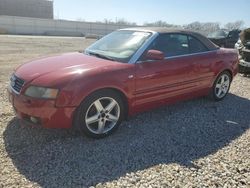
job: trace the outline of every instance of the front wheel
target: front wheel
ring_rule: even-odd
[[[217,78],[214,83],[212,93],[212,99],[216,100],[214,101],[219,101],[225,98],[229,91],[232,79],[232,78],[229,72],[225,71],[226,72],[222,72]]]
[[[88,136],[96,138],[101,138],[106,136],[112,133],[117,129],[124,117],[124,107],[123,102],[119,94],[110,90],[103,90],[94,93],[85,99],[79,108],[76,115],[75,120],[76,127],[81,130]]]

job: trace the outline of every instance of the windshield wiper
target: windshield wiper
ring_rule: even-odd
[[[98,57],[104,59],[111,60],[112,61],[116,61],[116,60],[108,56],[94,52],[89,52],[88,50],[87,54]]]

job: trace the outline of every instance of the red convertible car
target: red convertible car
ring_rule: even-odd
[[[131,28],[118,30],[104,37],[93,44],[82,53],[69,53],[35,60],[18,67],[11,77],[9,88],[9,99],[13,106],[18,118],[28,123],[48,128],[75,128],[92,137],[99,138],[110,134],[115,131],[123,119],[130,115],[166,104],[201,96],[209,95],[216,101],[222,100],[228,93],[233,78],[238,72],[238,53],[233,49],[224,49],[218,47],[205,37],[195,32],[180,30],[170,30],[163,28]]]

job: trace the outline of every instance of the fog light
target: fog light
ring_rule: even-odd
[[[39,122],[39,120],[35,117],[30,117],[30,121],[33,123],[38,124]]]

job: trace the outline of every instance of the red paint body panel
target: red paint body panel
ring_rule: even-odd
[[[24,96],[19,96],[14,93],[10,90],[8,90],[10,102],[12,103],[18,118],[23,119],[27,119],[28,121],[30,117],[34,117],[39,118],[41,125],[45,128],[70,128],[72,123],[72,114],[74,113],[75,109],[74,107],[68,108],[70,107],[65,107],[59,108],[55,107],[55,101],[51,100],[44,100],[32,99],[28,97]]]
[[[43,59],[39,59],[21,66],[16,70],[15,74],[26,81],[19,95],[9,92],[14,107],[17,111],[20,118],[33,116],[41,119],[42,126],[53,128],[70,128],[72,125],[74,113],[77,108],[84,99],[93,92],[99,89],[108,88],[117,90],[125,96],[128,103],[128,114],[132,115],[139,112],[151,109],[158,106],[207,94],[210,92],[212,85],[218,74],[225,70],[229,70],[233,76],[237,73],[238,60],[236,51],[225,49],[222,49],[209,52],[191,55],[169,58],[162,60],[156,60],[153,62],[143,62],[135,64],[129,64],[116,62],[102,59],[78,53],[71,53]],[[53,88],[58,88],[60,91],[56,100],[42,100],[24,96],[25,89],[31,85],[43,86]]]

